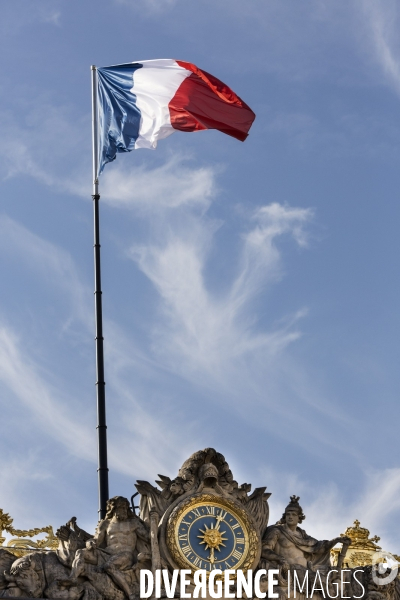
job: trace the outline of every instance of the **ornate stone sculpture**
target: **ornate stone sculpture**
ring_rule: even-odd
[[[58,546],[57,551],[37,552],[28,553],[18,559],[8,551],[0,549],[0,567],[5,579],[0,578],[0,597],[26,597],[39,598],[44,597],[69,600],[125,600],[134,600],[139,598],[139,572],[141,568],[151,568],[150,536],[148,527],[132,510],[127,499],[118,496],[108,500],[106,518],[99,522],[95,535],[91,535],[79,528],[74,517],[68,523],[57,530]]]
[[[329,588],[328,573],[331,569],[330,558],[330,549],[338,543],[347,544],[351,540],[346,537],[339,537],[329,541],[328,540],[318,541],[307,534],[299,525],[306,518],[300,505],[298,496],[291,496],[290,501],[284,512],[280,521],[276,524],[267,528],[262,541],[262,555],[261,564],[265,569],[279,568],[280,597],[287,597],[288,590],[293,584],[295,571],[302,587],[305,580],[312,586],[318,570],[321,577],[321,582],[325,589]]]
[[[76,549],[69,578],[62,583],[68,586],[83,578],[87,579],[102,596],[110,600],[122,600],[124,594],[129,600],[133,600],[139,595],[137,571],[143,565],[151,561],[149,531],[145,524],[134,514],[126,498],[118,496],[108,500],[106,517],[98,525],[95,536],[86,540],[85,547]],[[104,573],[110,577],[104,577]]]
[[[155,507],[161,518],[167,510],[171,506],[179,500],[208,489],[212,490],[216,495],[235,499],[245,505],[255,520],[262,536],[267,526],[269,515],[268,499],[271,494],[265,493],[266,487],[257,488],[250,496],[251,484],[244,483],[240,485],[234,480],[233,475],[224,456],[211,447],[193,454],[185,461],[180,469],[176,478],[172,480],[168,477],[159,474],[160,480],[155,482],[161,487],[161,491],[147,481],[137,481],[136,488],[141,495],[140,506],[140,517],[148,523],[150,509]]]
[[[141,496],[139,517],[126,498],[116,496],[108,501],[106,517],[98,525],[94,536],[79,528],[75,516],[56,531],[57,549],[51,527],[27,531],[13,529],[10,516],[0,510],[0,528],[19,537],[45,532],[49,538],[38,542],[27,540],[20,548],[0,549],[0,598],[30,597],[69,600],[139,600],[140,569],[167,569],[186,568],[192,570],[235,569],[252,569],[255,575],[259,569],[279,568],[279,598],[286,600],[288,595],[288,579],[295,570],[305,578],[307,574],[314,575],[318,571],[334,597],[332,587],[343,574],[339,566],[335,577],[327,581],[326,575],[331,568],[329,558],[332,547],[338,542],[344,545],[338,561],[343,559],[347,545],[358,541],[344,536],[331,540],[317,541],[298,526],[305,518],[297,497],[293,495],[280,521],[275,525],[268,527],[269,510],[268,503],[269,494],[263,486],[251,493],[251,484],[237,484],[223,455],[210,447],[191,455],[183,464],[175,479],[160,474],[156,487],[146,481],[137,481],[136,487]],[[367,590],[363,600],[400,600],[400,579],[393,581],[388,585],[378,585],[374,566],[362,567],[361,581]],[[346,591],[349,598],[360,596],[360,585],[350,581]],[[347,571],[347,580],[351,580],[352,569]],[[374,550],[379,548],[373,538]],[[0,538],[1,545],[6,538]]]
[[[0,598],[8,586],[9,583],[6,578],[5,574],[8,573],[12,565],[15,560],[15,555],[10,552],[6,549],[0,548]]]
[[[330,567],[330,550],[338,543],[346,543],[352,541],[346,537],[339,537],[332,540],[318,541],[310,536],[298,526],[305,518],[297,496],[291,496],[290,502],[286,508],[280,521],[275,525],[268,527],[264,535],[262,543],[262,556],[270,568],[281,566],[286,570],[291,567],[318,568]]]

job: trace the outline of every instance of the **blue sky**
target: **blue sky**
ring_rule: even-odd
[[[176,58],[194,63],[228,83],[258,114],[248,140],[244,144],[217,132],[179,133],[160,143],[156,151],[139,150],[119,157],[101,176],[103,290],[111,495],[132,495],[135,478],[154,480],[157,473],[174,476],[183,460],[194,451],[211,445],[224,453],[238,481],[269,486],[272,518],[278,519],[291,494],[301,495],[307,532],[321,538],[336,537],[356,518],[381,538],[384,549],[400,553],[399,368],[400,79],[399,2],[390,0],[217,0],[40,0],[1,2],[0,39],[2,133],[0,139],[0,270],[0,382],[1,416],[0,504],[19,528],[64,523],[74,514],[82,526],[92,530],[97,519],[91,173],[90,64],[102,66],[152,58]]]

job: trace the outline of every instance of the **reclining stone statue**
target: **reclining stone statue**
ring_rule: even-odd
[[[139,581],[141,568],[151,569],[150,533],[147,525],[133,512],[127,499],[116,495],[107,502],[106,517],[99,522],[95,535],[91,535],[79,528],[74,518],[57,530],[56,535],[60,541],[57,551],[34,551],[20,558],[16,558],[6,551],[0,556],[0,566],[4,565],[4,580],[0,580],[0,597],[8,598],[13,597],[49,598],[63,600],[139,600]]]
[[[134,600],[138,595],[136,571],[133,567],[151,561],[149,531],[144,523],[133,512],[126,498],[118,496],[107,501],[107,512],[105,518],[99,523],[95,536],[87,540],[84,548],[77,549],[72,564],[72,568],[69,578],[65,583],[73,584],[81,578],[87,578],[98,592],[106,597],[123,598],[123,594],[111,593],[109,582],[99,575],[106,573],[129,600]]]

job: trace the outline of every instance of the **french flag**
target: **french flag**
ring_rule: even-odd
[[[208,129],[216,129],[244,142],[256,115],[246,103],[225,84],[215,77],[188,62],[170,59],[160,59],[132,63],[97,69],[98,78],[99,158],[99,175],[107,162],[115,160],[117,152],[127,152],[139,148],[156,148],[158,141],[167,137],[176,131],[190,132]]]

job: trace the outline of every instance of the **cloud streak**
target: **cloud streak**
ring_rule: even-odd
[[[210,166],[200,167],[190,167],[182,156],[176,154],[168,159],[162,164],[153,168],[142,166],[128,168],[120,166],[111,166],[102,177],[101,188],[106,204],[120,208],[130,208],[146,212],[174,209],[185,206],[192,206],[205,210],[210,206],[212,199],[216,194],[216,169]]]
[[[285,234],[294,237],[299,245],[306,245],[305,225],[312,219],[312,210],[287,207],[275,203],[256,210],[251,219],[256,225],[242,237],[242,249],[238,271],[226,294],[214,293],[206,287],[205,276],[214,234],[218,225],[209,219],[192,215],[178,231],[170,222],[163,243],[150,243],[145,246],[131,248],[129,254],[154,285],[162,300],[162,313],[165,318],[164,329],[158,328],[155,334],[157,338],[157,350],[172,363],[181,365],[182,370],[203,370],[211,374],[217,372],[234,357],[239,357],[257,348],[265,346],[273,353],[298,337],[297,332],[288,332],[285,327],[270,334],[259,335],[252,332],[253,317],[249,319],[249,309],[257,294],[281,276],[280,253],[276,245],[276,239]]]
[[[305,383],[300,367],[291,363],[284,351],[302,336],[297,323],[307,313],[303,308],[290,315],[281,315],[281,321],[272,324],[270,331],[261,332],[257,324],[257,314],[254,309],[257,296],[277,282],[284,274],[278,242],[282,236],[292,237],[299,247],[306,247],[308,238],[307,227],[313,219],[313,210],[272,203],[255,210],[251,216],[249,230],[242,235],[241,250],[235,276],[225,292],[208,287],[206,277],[208,266],[212,260],[213,243],[219,224],[205,216],[186,211],[185,218],[167,222],[162,236],[158,228],[147,244],[130,248],[129,255],[153,284],[160,298],[159,317],[153,327],[153,352],[158,361],[173,372],[197,385],[212,390],[217,400],[243,413],[243,398],[246,398],[246,419],[274,427],[275,420],[259,418],[267,412],[283,418],[287,426],[282,432],[284,436],[291,436],[292,427],[300,423],[311,437],[324,444],[340,445],[327,432],[310,425],[310,415],[301,414],[303,409],[341,421],[341,417]],[[293,387],[289,393],[283,391],[283,380],[293,382]]]
[[[42,330],[29,330],[29,343],[17,331],[18,327],[13,327],[7,318],[0,321],[0,385],[4,390],[3,398],[9,398],[9,418],[18,420],[18,414],[28,414],[36,429],[70,454],[81,459],[96,463],[96,444],[94,423],[87,407],[82,407],[82,399],[74,397],[73,386],[66,384],[67,372],[52,372],[52,359],[47,348],[43,348]],[[106,320],[105,327],[107,331],[106,358],[113,397],[116,438],[109,448],[109,461],[111,468],[122,474],[133,476],[140,472],[142,476],[168,470],[167,461],[175,456],[178,463],[185,449],[185,442],[175,433],[173,415],[157,416],[147,407],[143,397],[143,390],[133,385],[126,372],[134,369],[154,381],[157,377],[156,363],[135,347],[122,329],[114,321]],[[87,300],[92,299],[92,293],[82,281],[81,276],[69,253],[36,235],[15,221],[3,215],[0,219],[0,249],[9,266],[22,264],[29,273],[34,273],[36,282],[46,286],[56,292],[55,301],[60,314],[52,329],[52,336],[57,326],[67,333],[65,340],[73,353],[75,341],[69,330],[69,321],[75,321],[82,340],[87,338],[88,326],[92,335],[93,314]],[[61,318],[60,300],[68,297],[68,323],[60,325]],[[159,441],[160,455],[154,452],[154,434]],[[89,357],[84,354],[84,360],[95,360],[91,352]],[[170,422],[169,432],[165,431],[166,422]],[[126,460],[129,454],[134,455],[134,460]],[[34,320],[41,319],[38,313]]]
[[[380,0],[363,0],[362,4],[367,20],[369,27],[372,32],[372,41],[376,59],[382,68],[385,75],[398,94],[400,94],[400,59],[399,48],[396,47],[398,27],[395,25],[398,23],[397,14],[397,4],[393,0],[389,0],[384,2]]]
[[[22,350],[20,340],[10,328],[4,325],[0,326],[0,380],[12,393],[18,400],[24,408],[29,410],[39,428],[46,431],[59,442],[65,445],[72,454],[87,459],[93,460],[95,455],[93,444],[93,434],[84,426],[69,414],[66,408],[70,404],[55,387],[48,383],[49,375],[40,375],[38,365]]]
[[[358,493],[350,500],[346,496],[345,492],[337,487],[335,483],[331,482],[325,485],[319,485],[298,477],[292,473],[279,474],[272,469],[263,469],[262,475],[273,495],[271,499],[271,524],[279,519],[292,494],[301,495],[301,504],[307,517],[304,526],[308,533],[318,539],[331,539],[344,533],[346,528],[352,526],[354,519],[360,520],[362,526],[370,530],[371,536],[378,534],[382,537],[380,544],[384,550],[398,554],[399,546],[394,523],[397,523],[400,512],[400,469],[387,469],[368,471],[363,474],[363,479]]]
[[[71,303],[71,314],[77,319],[86,324],[91,321],[92,313],[89,301],[91,297],[91,291],[83,281],[69,253],[37,235],[6,215],[0,215],[0,249],[2,256],[8,260],[9,264],[21,262],[28,266],[31,272],[35,272],[42,282],[49,286],[58,288]]]

